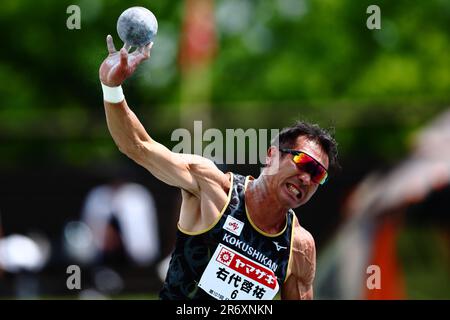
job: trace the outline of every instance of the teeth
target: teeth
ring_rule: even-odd
[[[289,184],[288,187],[289,191],[291,192],[296,196],[300,193],[293,185]]]

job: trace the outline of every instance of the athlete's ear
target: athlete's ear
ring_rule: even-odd
[[[267,152],[266,161],[266,166],[268,167],[272,165],[275,159],[277,159],[279,154],[278,149],[278,148],[274,146],[270,146]]]
[[[271,161],[271,157],[273,152],[272,151],[272,146],[267,150],[267,154],[265,160],[265,165],[266,167],[270,167]]]
[[[278,148],[274,146],[271,146],[268,150],[266,158],[266,164],[264,170],[264,174],[267,175],[274,175],[278,172],[280,159],[279,154]]]

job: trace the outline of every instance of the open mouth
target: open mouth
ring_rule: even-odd
[[[290,193],[296,198],[299,199],[302,197],[302,191],[294,185],[290,183],[287,183],[286,185],[289,192]]]

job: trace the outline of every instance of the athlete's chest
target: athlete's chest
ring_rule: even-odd
[[[283,233],[275,237],[267,237],[257,232],[248,220],[241,216],[226,215],[210,234],[218,245],[213,252],[210,260],[202,274],[198,286],[217,299],[237,299],[258,300],[273,299],[277,293],[285,276],[289,257],[290,238]]]

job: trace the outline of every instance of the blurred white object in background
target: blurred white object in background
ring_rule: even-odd
[[[159,245],[158,222],[156,209],[152,194],[145,187],[135,183],[113,183],[108,185],[101,185],[94,188],[87,195],[82,215],[82,220],[89,228],[91,232],[93,243],[92,247],[99,252],[103,252],[108,246],[108,225],[112,218],[116,220],[119,226],[121,239],[124,247],[127,253],[136,264],[143,266],[151,265],[157,258],[159,254]]]
[[[64,231],[64,241],[63,243],[65,252],[73,259],[82,264],[88,264],[92,262],[96,255],[96,250],[94,246],[92,233],[89,227],[85,223],[77,221],[71,221],[65,226]]]
[[[15,273],[23,271],[36,272],[40,271],[45,265],[50,255],[50,246],[47,240],[41,236],[36,236],[35,240],[34,238],[18,234],[13,234],[0,239],[0,268],[12,273]]]

